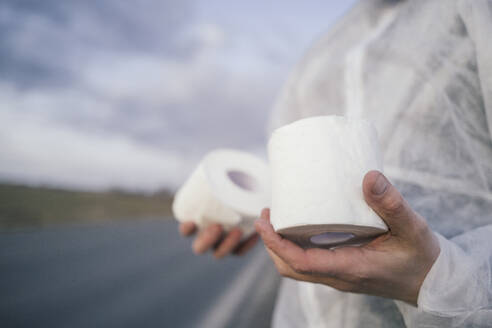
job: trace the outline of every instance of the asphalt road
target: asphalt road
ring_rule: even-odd
[[[190,249],[191,240],[181,239],[177,233],[177,224],[172,220],[149,219],[122,223],[62,226],[19,232],[0,232],[0,327],[253,327],[268,327],[279,278],[260,244],[246,257],[215,261],[211,255],[199,257],[193,255]]]

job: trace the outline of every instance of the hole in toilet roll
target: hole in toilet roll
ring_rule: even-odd
[[[228,178],[236,185],[242,189],[249,191],[255,191],[257,190],[259,185],[256,179],[250,175],[242,171],[236,170],[228,170],[227,173]]]
[[[313,244],[320,245],[326,245],[335,244],[347,241],[353,238],[355,236],[354,235],[350,233],[338,232],[326,232],[311,237],[310,240]]]

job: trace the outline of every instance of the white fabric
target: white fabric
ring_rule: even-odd
[[[364,295],[342,293],[325,286],[302,283],[287,280],[283,282],[273,321],[273,327],[486,327],[492,327],[492,146],[492,0],[364,0],[353,8],[330,33],[316,44],[294,71],[277,101],[271,123],[274,128],[300,118],[325,114],[344,114],[359,115],[372,121],[377,128],[382,146],[386,173],[416,211],[427,219],[431,228],[439,234],[441,253],[425,280],[420,291],[417,308],[401,302]]]

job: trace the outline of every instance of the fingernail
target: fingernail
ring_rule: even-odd
[[[374,184],[372,187],[371,192],[375,195],[379,195],[383,194],[386,190],[389,184],[388,180],[385,178],[383,174],[379,174],[379,175]]]

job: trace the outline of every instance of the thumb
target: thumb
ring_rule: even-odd
[[[420,220],[418,214],[414,212],[399,192],[388,180],[383,174],[378,171],[370,171],[365,176],[363,182],[363,191],[365,199],[368,204],[385,222],[393,235],[404,235],[412,232]]]

